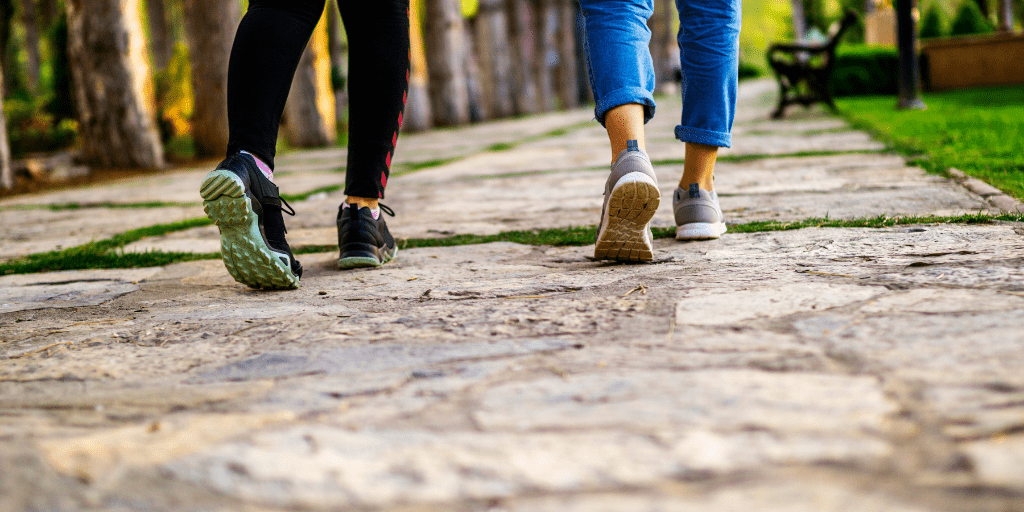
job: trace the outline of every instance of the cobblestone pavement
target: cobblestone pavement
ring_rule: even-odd
[[[505,242],[402,250],[394,262],[379,270],[336,271],[334,252],[305,254],[303,287],[291,292],[254,292],[232,281],[219,260],[199,260],[153,268],[84,270],[0,276],[0,510],[145,510],[654,511],[1024,511],[1024,224],[964,222],[881,228],[812,228],[727,234],[719,241],[686,243],[657,239],[655,264],[621,265],[589,260],[593,247],[530,246]],[[387,203],[399,213],[390,224],[397,237],[412,238],[597,224],[608,157],[603,131],[581,110],[403,137]],[[916,169],[866,135],[819,111],[795,111],[787,121],[768,122],[772,84],[743,83],[733,149],[723,151],[716,182],[729,223],[821,217],[852,219],[882,215],[952,215],[994,210],[984,198],[953,181]],[[0,260],[102,239],[133,228],[203,216],[197,189],[205,168],[25,197],[0,202]],[[278,183],[287,194],[307,193],[290,225],[293,245],[332,245],[344,149],[293,152],[280,158]],[[682,169],[683,145],[671,139],[679,101],[662,99],[647,143],[667,198]],[[206,226],[140,239],[122,250],[218,251],[216,228]],[[667,199],[653,223],[672,226]]]

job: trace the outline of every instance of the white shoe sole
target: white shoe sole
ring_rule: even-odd
[[[598,234],[595,250],[595,259],[609,259],[623,261],[653,261],[653,246],[648,225],[660,204],[660,191],[652,178],[641,172],[632,172],[620,178],[610,194],[602,223],[602,229]]]
[[[716,223],[689,223],[677,227],[676,236],[676,240],[699,240],[716,239],[726,232],[727,228],[724,222]]]
[[[244,192],[244,187],[240,179],[229,170],[215,170],[207,175],[201,187],[201,194],[204,200],[204,209],[208,216],[219,227],[221,239],[221,256],[226,268],[235,280],[250,287],[260,289],[290,289],[299,287],[299,278],[291,270],[287,254],[275,251],[267,246],[260,231],[257,216]]]

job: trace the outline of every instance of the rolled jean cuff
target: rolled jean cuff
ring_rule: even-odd
[[[644,106],[644,124],[654,117],[656,105],[651,92],[641,87],[623,87],[607,94],[598,101],[595,110],[595,116],[601,125],[605,126],[605,114],[610,110],[616,107],[627,104],[640,104]]]
[[[731,134],[727,132],[719,132],[704,130],[680,125],[675,128],[675,135],[677,139],[681,141],[721,147],[731,147]]]

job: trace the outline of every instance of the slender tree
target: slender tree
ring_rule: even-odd
[[[8,135],[6,125],[6,118],[3,107],[3,95],[0,93],[0,188],[7,189],[13,188],[14,182],[13,170],[11,160],[11,154]],[[0,67],[0,83],[2,83],[3,71]]]
[[[514,114],[514,106],[512,100],[511,79],[513,63],[509,41],[507,17],[502,0],[480,0],[475,24],[476,47],[480,68],[482,100],[487,118],[503,118]]]
[[[154,65],[157,70],[165,69],[173,56],[174,44],[168,26],[166,8],[164,0],[145,0],[147,9],[147,16],[151,50]],[[195,3],[194,0],[185,3]]]
[[[429,90],[434,124],[440,126],[451,126],[465,124],[470,120],[468,83],[466,79],[465,58],[463,54],[467,49],[466,35],[459,0],[425,0],[426,9],[425,26],[425,37],[429,78]]]
[[[1014,28],[1014,17],[1013,0],[999,0],[999,12],[1000,30],[1007,32],[1012,32]]]
[[[16,15],[15,6],[12,0],[0,0],[0,68],[4,69],[6,73],[4,80],[0,85],[0,89],[9,91],[16,85],[14,79],[16,72],[13,66],[17,61],[12,59],[13,53],[9,51],[9,45],[12,32],[12,26]]]
[[[34,93],[38,91],[40,75],[40,38],[37,11],[35,0],[21,0],[21,18],[24,29],[25,37],[25,47],[27,59],[26,76],[30,92]]]
[[[227,72],[231,49],[240,14],[240,6],[236,0],[185,0],[183,5],[185,26],[189,48],[191,67],[191,82],[193,86],[193,112],[191,120],[191,130],[196,156],[214,156],[223,154],[228,143],[227,98]]]
[[[805,33],[807,21],[804,6],[803,0],[791,0],[792,10],[792,21],[794,32],[794,37],[798,40],[803,38]]]
[[[429,95],[428,78],[428,72],[420,14],[421,0],[410,0],[410,80],[402,127],[403,131],[422,131],[431,127],[433,118]]]
[[[559,11],[560,29],[558,33],[558,63],[556,67],[556,78],[559,99],[563,108],[576,108],[579,104],[579,85],[577,81],[576,48],[576,11],[574,0],[559,0]]]
[[[347,46],[338,10],[336,6],[336,0],[330,0],[326,13],[328,42],[331,70],[331,86],[333,90],[335,103],[335,117],[337,125],[340,126],[344,124],[348,101],[346,82],[346,62]]]
[[[84,161],[100,166],[158,168],[163,166],[163,155],[155,122],[153,88],[141,22],[139,0],[66,0],[69,31],[68,53],[71,65]]]
[[[534,45],[534,16],[530,0],[509,0],[507,6],[510,23],[509,38],[512,45],[512,60],[515,64],[513,68],[512,82],[513,102],[517,114],[531,114],[540,112],[541,106],[536,76],[533,72],[534,62],[537,57]]]
[[[555,109],[557,96],[554,81],[554,67],[558,59],[556,37],[559,24],[555,0],[534,0],[535,17],[535,35],[536,53],[533,62],[533,71],[538,88],[538,94],[541,110],[548,111]]]
[[[321,18],[301,58],[286,102],[284,131],[287,142],[294,147],[321,147],[333,144],[336,140],[334,95],[330,77],[330,60],[325,16]]]

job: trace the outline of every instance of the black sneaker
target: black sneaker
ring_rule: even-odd
[[[394,258],[397,252],[396,242],[389,232],[382,214],[375,219],[370,207],[349,206],[347,209],[343,203],[339,209],[337,221],[340,256],[338,263],[339,269],[346,269],[366,267],[378,267]],[[379,205],[380,211],[394,217],[394,212],[385,205]]]
[[[268,179],[249,156],[237,154],[226,159],[207,175],[201,186],[205,212],[220,230],[222,258],[228,271],[237,281],[253,288],[272,289],[297,288],[302,274],[301,264],[295,259],[285,238],[286,232],[282,212],[294,215],[294,210],[280,197],[278,187]]]

